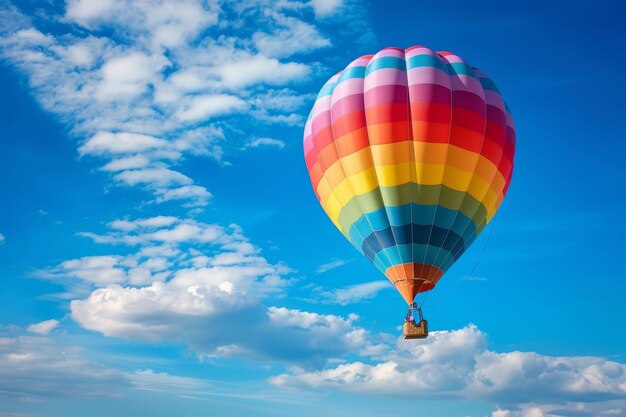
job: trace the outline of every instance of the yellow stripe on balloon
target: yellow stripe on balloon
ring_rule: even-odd
[[[487,207],[497,200],[500,191],[493,188],[492,184],[473,174],[444,164],[417,164],[411,163],[394,165],[376,166],[360,173],[342,178],[338,174],[336,179],[341,179],[335,187],[331,188],[331,183],[325,175],[320,182],[317,189],[321,203],[324,207],[328,206],[327,201],[331,194],[351,196],[364,194],[380,186],[391,187],[411,182],[411,171],[416,173],[417,184],[426,185],[443,185],[455,190],[468,193]]]
[[[476,153],[452,145],[436,143],[414,142],[414,155],[413,160],[406,151],[409,141],[380,145],[374,145],[343,157],[335,162],[323,173],[332,187],[335,187],[348,176],[354,175],[370,169],[375,166],[390,165],[397,163],[405,163],[412,160],[417,163],[430,164],[442,164],[474,174],[486,181],[494,183],[494,190],[500,190],[504,188],[505,180],[495,164],[480,154],[476,163]]]

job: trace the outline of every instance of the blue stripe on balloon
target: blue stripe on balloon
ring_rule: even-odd
[[[364,78],[366,70],[366,66],[353,66],[344,70],[341,74],[337,81],[337,85],[341,83],[350,79],[359,78]]]
[[[370,258],[369,254],[365,255],[375,263],[380,262],[385,264],[389,262],[383,260],[389,259],[393,265],[397,265],[411,262],[422,263],[435,266],[439,268],[454,259],[451,254],[443,249],[441,249],[442,255],[437,257],[436,255],[440,248],[421,244],[406,244],[384,249],[374,255]],[[436,263],[436,257],[438,258]],[[429,255],[425,257],[428,253]]]
[[[390,226],[403,226],[409,224],[413,219],[413,224],[421,224],[427,226],[433,225],[440,228],[449,229],[456,234],[461,236],[464,242],[470,239],[476,232],[476,227],[473,221],[460,212],[440,206],[432,205],[422,205],[411,203],[401,206],[391,206],[382,208],[374,212],[364,214],[351,226],[349,234],[354,244],[360,247],[363,245],[363,240],[369,236],[373,231],[384,230]],[[453,221],[456,217],[457,221]]]
[[[369,63],[366,70],[365,75],[366,76],[380,69],[392,68],[397,70],[406,71],[406,64],[405,60],[400,58],[388,56],[384,56],[373,60]]]
[[[432,55],[423,54],[411,57],[406,60],[407,70],[414,68],[427,66],[434,67],[439,69],[447,74],[446,68],[443,62],[437,57]]]
[[[434,247],[441,248],[453,254],[458,254],[464,252],[465,248],[464,241],[452,231],[434,226],[415,225],[400,226],[392,227],[379,231],[374,232],[363,241],[362,252],[372,258],[373,254],[377,253],[384,249],[413,243],[418,244],[428,244]]]

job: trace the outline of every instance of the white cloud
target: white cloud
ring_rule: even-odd
[[[192,0],[180,0],[175,2],[154,0],[68,0],[65,19],[78,23],[86,28],[109,27],[122,27],[130,32],[139,33],[139,40],[147,46],[154,47],[161,46],[171,48],[176,47],[197,35],[199,31],[216,23],[219,12],[219,8],[216,2],[203,2]]]
[[[340,9],[343,4],[343,0],[310,0],[310,4],[313,8],[316,17],[321,18],[325,18],[329,17],[333,15]]]
[[[230,113],[242,111],[247,108],[247,104],[241,99],[235,96],[222,94],[216,95],[204,95],[192,98],[189,103],[185,108],[178,111],[175,116],[182,121],[201,121],[212,117]]]
[[[266,57],[262,55],[251,55],[246,58],[217,66],[214,71],[219,75],[224,85],[229,88],[239,88],[261,83],[265,83],[269,85],[282,85],[297,80],[301,80],[307,76],[310,70],[308,66],[300,63],[281,63],[276,59]]]
[[[112,160],[101,168],[103,169],[101,170],[113,172],[136,169],[143,168],[147,167],[150,163],[150,160],[146,157],[142,155],[133,155],[135,156],[126,157]]]
[[[285,387],[304,387],[318,389],[342,390],[367,395],[383,395],[412,398],[459,398],[488,401],[509,406],[495,412],[494,416],[509,416],[508,411],[525,405],[522,415],[533,416],[542,409],[532,405],[541,404],[592,403],[626,398],[626,365],[596,357],[562,357],[546,356],[531,352],[518,352],[498,353],[488,350],[486,335],[472,325],[459,330],[432,332],[428,339],[419,342],[399,340],[397,345],[379,356],[380,360],[374,363],[355,362],[345,363],[329,369],[280,375],[270,380],[273,384]]]
[[[34,323],[28,326],[27,330],[30,332],[35,333],[42,335],[46,335],[48,334],[59,325],[59,321],[54,319],[49,319],[51,320],[46,320],[38,323]]]
[[[346,305],[363,301],[367,299],[372,298],[382,290],[393,288],[389,281],[381,280],[357,284],[329,291],[322,291],[321,296],[326,299],[326,302],[335,303],[341,305]]]
[[[356,315],[345,317],[290,309],[275,305],[291,282],[287,277],[292,271],[281,263],[272,263],[262,256],[259,249],[250,243],[236,225],[225,227],[166,216],[141,219],[121,219],[110,222],[108,232],[102,235],[83,233],[98,243],[123,246],[118,254],[89,256],[65,261],[53,268],[39,272],[38,276],[69,286],[74,299],[70,304],[72,318],[84,328],[114,337],[148,341],[183,341],[203,356],[216,357],[220,356],[243,355],[248,358],[320,366],[347,353],[373,349],[365,330],[355,325]],[[126,246],[139,246],[138,250],[129,254]]]
[[[137,153],[166,147],[168,142],[148,135],[135,134],[123,132],[118,133],[104,132],[98,132],[84,143],[79,149],[79,152],[84,155],[122,154],[129,153]],[[141,156],[135,156],[134,158],[143,157]]]
[[[316,270],[316,274],[321,274],[329,271],[343,266],[353,261],[354,259],[343,260],[339,259],[340,260],[334,260],[324,264],[320,265]]]
[[[158,188],[172,186],[184,185],[192,183],[191,179],[183,174],[163,167],[157,168],[147,168],[132,170],[127,170],[115,175],[115,179],[131,186],[141,184],[147,185]]]
[[[318,49],[330,46],[330,41],[326,38],[319,34],[318,30],[312,25],[295,18],[273,13],[274,21],[280,26],[271,33],[261,32],[256,32],[252,37],[254,44],[259,51],[269,57],[281,58],[282,57],[288,57],[296,53],[304,53],[311,52]]]
[[[98,286],[104,286],[116,283],[124,282],[127,278],[126,270],[122,264],[124,258],[119,256],[86,256],[86,257],[64,261],[59,266],[58,273],[64,276],[73,277]]]
[[[124,101],[135,97],[146,92],[148,87],[160,78],[161,70],[170,63],[166,58],[160,55],[150,55],[138,52],[131,52],[127,54],[115,56],[107,60],[101,68],[102,80],[97,87],[96,94],[96,98],[103,100],[120,100]]]
[[[85,358],[83,350],[64,341],[46,337],[26,336],[14,328],[12,332],[17,334],[0,336],[0,398],[4,400],[15,400],[22,403],[34,403],[44,401],[48,399],[57,400],[62,397],[83,398],[87,399],[97,397],[119,398],[127,395],[132,390],[141,390],[166,395],[195,395],[206,396],[208,392],[217,392],[217,387],[209,381],[145,369],[126,371],[107,367]]]
[[[157,197],[156,202],[158,203],[175,200],[188,200],[193,201],[187,205],[193,207],[198,206],[202,206],[206,205],[213,195],[205,188],[197,185],[186,185],[178,188],[166,189],[161,189],[157,191]]]
[[[0,233],[0,245],[4,244],[5,240],[6,240],[4,234]]]
[[[49,338],[41,337],[20,336],[0,338],[0,398],[10,398],[25,402],[40,401],[45,398],[74,397],[88,398],[93,397],[114,397],[122,395],[120,391],[130,386],[121,372],[107,368],[82,358],[78,349],[59,345]]]
[[[327,46],[331,43],[314,24],[301,20],[306,11],[302,4],[262,3],[243,4],[193,0],[170,1],[164,0],[68,0],[63,18],[42,4],[42,12],[64,24],[67,29],[63,34],[42,31],[37,17],[30,18],[11,5],[3,10],[0,31],[0,52],[6,61],[24,75],[35,97],[45,109],[59,116],[70,128],[77,141],[80,154],[102,159],[102,169],[124,184],[140,187],[152,193],[156,203],[185,199],[187,207],[204,207],[210,197],[209,190],[172,166],[188,155],[202,155],[221,160],[224,154],[242,149],[252,136],[253,118],[268,124],[297,125],[303,121],[303,104],[309,97],[299,91],[273,90],[267,87],[294,85],[307,78],[317,63],[286,60],[289,56]]]
[[[82,232],[78,235],[90,238],[98,243],[109,244],[121,244],[132,245],[154,243],[209,243],[225,245],[240,241],[246,242],[245,238],[239,235],[237,227],[233,225],[228,228],[224,228],[218,225],[199,222],[191,219],[181,219],[170,216],[157,216],[150,218],[132,221],[126,220],[117,220],[110,223],[110,227],[114,229],[103,235],[99,235],[91,232]]]
[[[209,390],[214,389],[209,382],[201,379],[172,375],[161,372],[157,372],[149,370],[138,370],[134,372],[124,374],[131,384],[132,383],[135,389],[163,394],[170,394],[202,395],[206,394]]]
[[[170,226],[178,222],[178,218],[171,216],[157,216],[149,218],[140,219],[132,221],[126,220],[115,220],[108,225],[113,229],[128,231],[135,230],[139,228],[146,229],[152,229]]]
[[[285,142],[281,140],[272,138],[258,138],[251,141],[246,147],[253,148],[263,147],[265,146],[276,147],[282,150],[286,146]]]

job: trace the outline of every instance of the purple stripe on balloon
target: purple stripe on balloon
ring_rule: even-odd
[[[485,113],[485,109],[486,103],[482,97],[470,92],[459,90],[453,90],[452,93],[452,103],[455,108],[462,108],[474,111],[482,115]]]
[[[485,97],[488,104],[493,105],[499,108],[504,112],[506,112],[506,108],[505,107],[504,102],[500,94],[495,91],[491,90],[484,90]]]
[[[487,106],[487,119],[492,122],[500,126],[504,129],[506,129],[507,123],[506,119],[506,115],[500,107],[489,104]]]
[[[451,97],[451,91],[446,87],[435,84],[417,84],[409,86],[409,95],[412,103],[438,103],[450,105]]]

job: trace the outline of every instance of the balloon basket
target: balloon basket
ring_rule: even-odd
[[[403,325],[403,339],[422,339],[427,338],[428,334],[428,322],[425,320],[421,320],[418,324],[410,321],[405,321]]]

